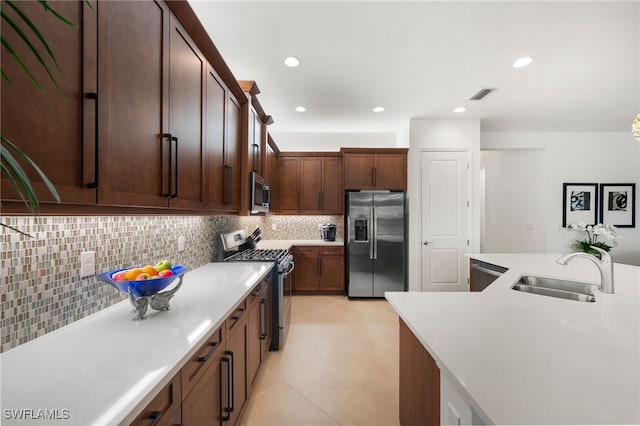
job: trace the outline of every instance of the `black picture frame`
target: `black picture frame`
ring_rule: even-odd
[[[600,222],[604,224],[610,224],[620,228],[634,228],[636,212],[635,183],[602,183],[600,186]]]
[[[588,225],[595,225],[598,218],[598,183],[563,183],[563,213],[562,226],[566,228],[570,224],[584,223]]]

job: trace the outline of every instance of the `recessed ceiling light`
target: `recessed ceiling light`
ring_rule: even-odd
[[[297,106],[296,108],[295,106],[295,111],[300,112],[305,112],[306,110],[307,109],[303,106]]]
[[[373,112],[382,112],[386,109],[384,107],[378,106],[373,108]]]
[[[464,107],[456,107],[453,111],[456,113],[461,113],[466,111],[466,108]]]
[[[290,67],[296,67],[300,65],[300,61],[298,58],[294,57],[287,57],[284,61],[285,64]]]
[[[533,58],[531,57],[523,57],[521,58],[520,58],[513,63],[513,67],[516,68],[521,68],[526,66],[532,63],[533,62]]]

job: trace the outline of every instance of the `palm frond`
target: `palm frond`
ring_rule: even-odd
[[[61,15],[48,4],[47,0],[38,0],[40,4],[44,7],[45,11],[52,13],[54,16],[64,23],[74,28],[78,28],[78,25],[66,19],[66,18]]]
[[[47,188],[57,202],[60,202],[60,198],[54,186],[43,171],[37,166],[33,160],[32,160],[18,148],[9,140],[5,136],[0,136],[2,143],[6,144],[12,150],[21,158],[32,168],[36,171],[45,184]]]
[[[39,212],[39,204],[31,183],[23,169],[12,154],[11,154],[3,144],[0,148],[0,156],[3,160],[0,164],[0,169],[3,175],[9,179],[12,185],[28,209],[33,213]]]
[[[26,24],[33,32],[40,41],[47,51],[50,57],[53,61],[57,69],[59,74],[62,75],[62,72],[60,67],[51,48],[42,34],[29,18],[26,15],[14,2],[9,0],[5,0],[8,5],[19,15]]]
[[[22,231],[16,228],[6,224],[2,223],[0,223],[0,226],[4,227],[30,238],[34,238],[33,236]]]
[[[0,41],[1,43],[20,66],[25,72],[29,78],[39,91],[44,94],[45,92],[44,90],[37,81],[26,66],[7,41],[4,37],[0,36]]]
[[[55,86],[55,87],[59,89],[58,83],[41,56],[39,52],[23,31],[3,12],[0,12],[1,17],[9,24],[20,37],[27,45],[31,50],[33,54],[39,62]]]

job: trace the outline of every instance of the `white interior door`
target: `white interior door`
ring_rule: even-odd
[[[470,225],[469,160],[467,151],[445,152],[424,151],[421,155],[421,238],[421,287],[423,291],[468,291],[468,260],[464,255],[469,252]]]

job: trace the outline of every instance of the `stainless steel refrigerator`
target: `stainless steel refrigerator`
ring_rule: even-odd
[[[406,291],[407,286],[406,267],[406,232],[407,226],[405,192],[361,191],[359,192],[346,192],[346,204],[347,208],[345,224],[347,239],[347,294],[349,298],[383,298],[386,291]]]

